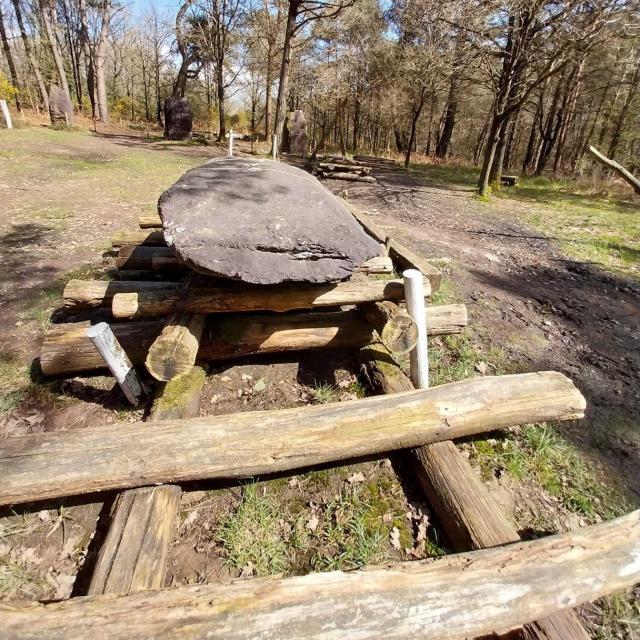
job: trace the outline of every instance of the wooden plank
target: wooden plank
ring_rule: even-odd
[[[453,442],[443,441],[412,450],[410,457],[410,463],[414,471],[415,477],[425,496],[434,510],[452,548],[458,552],[497,546],[519,541],[520,537],[514,526],[507,518],[472,468]],[[372,345],[361,350],[361,357],[372,388],[383,393],[396,393],[413,389],[413,384],[394,362],[389,352],[381,345]],[[587,640],[589,637],[574,611],[566,610],[527,625],[515,633],[515,637],[531,640]]]
[[[152,214],[141,214],[138,218],[139,227],[142,229],[158,228],[162,228],[162,221],[160,217],[157,213]]]
[[[393,353],[407,353],[415,347],[418,340],[418,327],[409,315],[392,302],[386,301],[362,306],[362,310],[368,322],[378,333],[383,344]]]
[[[228,584],[195,585],[155,591],[145,591],[122,597],[85,597],[47,604],[18,601],[0,603],[4,632],[14,640],[89,638],[99,633],[100,639],[130,638],[162,640],[166,638],[296,640],[352,638],[365,639],[405,639],[410,637],[460,639],[518,626],[560,610],[625,589],[640,580],[640,513],[635,511],[629,515],[572,532],[526,542],[423,561],[407,562],[352,572],[327,572],[286,578],[272,577],[235,581]]]
[[[154,259],[159,258],[164,258],[166,266],[175,267],[183,266],[181,262],[169,247],[155,246],[125,245],[120,250],[116,259],[116,265],[118,269],[127,270],[153,270]]]
[[[433,292],[437,291],[441,286],[442,273],[423,258],[419,256],[398,241],[388,237],[386,233],[381,229],[365,214],[360,211],[350,203],[343,200],[344,204],[368,233],[379,241],[387,244],[389,254],[396,266],[402,269],[417,269],[422,272],[425,277],[429,282]]]
[[[151,231],[147,230],[118,230],[111,236],[112,247],[121,247],[126,245],[151,246],[166,246],[166,242],[162,231],[158,230]]]
[[[148,429],[144,423],[119,424],[84,428],[80,439],[74,431],[31,434],[0,441],[0,504],[10,504],[105,490],[207,478],[234,479],[279,472],[422,445],[524,423],[578,418],[583,416],[586,400],[566,376],[555,371],[507,376],[485,377],[407,393],[361,399],[347,402],[270,411],[253,412],[156,423],[155,429]]]
[[[163,292],[176,291],[183,285],[179,282],[120,280],[85,280],[73,279],[66,284],[63,294],[65,309],[77,309],[96,308],[101,306],[110,305],[114,295],[118,293],[137,293],[154,290]]]
[[[119,495],[112,510],[107,534],[98,556],[88,592],[89,596],[107,593],[126,594],[141,590],[160,588],[164,581],[168,552],[175,528],[175,517],[181,493],[180,487],[173,485],[128,490]],[[205,369],[196,366],[183,378],[160,386],[150,416],[150,422],[168,419],[197,417],[201,393],[206,377]]]
[[[203,333],[198,358],[204,362],[220,361],[252,355],[290,351],[341,348],[359,348],[373,341],[372,327],[361,320],[355,312],[307,313],[280,315],[226,315],[222,317],[210,317]],[[40,354],[40,365],[45,375],[58,375],[98,370],[104,366],[102,359],[86,337],[89,322],[50,325],[45,335]],[[163,320],[146,320],[137,322],[115,323],[110,327],[134,365],[143,364],[150,347],[165,325]],[[458,333],[468,324],[465,305],[430,306],[426,324],[429,336]]]
[[[205,320],[205,316],[201,314],[177,313],[171,316],[161,333],[151,346],[145,361],[146,368],[155,379],[165,381],[176,379],[190,372],[195,363],[199,348]]]
[[[382,281],[374,280],[340,282],[336,284],[320,285],[270,287],[230,284],[204,288],[192,287],[185,291],[146,291],[138,293],[116,294],[112,301],[112,312],[115,318],[131,318],[169,315],[178,311],[193,313],[223,313],[257,311],[271,311],[282,312],[301,309],[350,305],[386,300],[397,301],[404,299],[404,287],[401,280]],[[425,297],[431,294],[430,288],[425,286]]]

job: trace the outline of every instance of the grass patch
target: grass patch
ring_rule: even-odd
[[[485,478],[500,472],[505,471],[518,480],[537,484],[554,497],[569,511],[583,516],[591,522],[613,518],[628,512],[629,506],[624,498],[613,488],[599,481],[593,471],[593,466],[588,463],[585,458],[549,424],[534,424],[525,426],[508,434],[505,439],[475,440],[472,445],[472,457],[480,467]]]
[[[324,404],[337,401],[339,397],[339,392],[334,386],[327,383],[316,383],[313,387],[309,387],[309,392],[311,396],[312,400],[315,404]]]
[[[265,575],[283,572],[288,567],[286,545],[282,538],[279,523],[279,509],[276,499],[256,484],[244,484],[241,501],[236,511],[223,520],[218,532],[218,537],[226,554],[226,561],[232,567],[239,570],[249,567],[256,575]]]
[[[35,598],[40,596],[47,588],[47,584],[44,578],[34,570],[34,565],[22,559],[14,559],[10,557],[4,557],[0,559],[0,597],[13,597],[20,596],[28,598]]]
[[[635,589],[622,594],[615,594],[596,602],[594,606],[598,608],[598,626],[593,635],[595,640],[618,640],[622,638],[635,639],[639,637],[640,631],[640,593]]]

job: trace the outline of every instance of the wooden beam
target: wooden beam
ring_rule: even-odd
[[[154,341],[150,348],[145,361],[146,368],[155,379],[162,381],[168,381],[179,378],[190,372],[195,363],[199,348],[205,320],[205,316],[201,314],[177,313],[170,317],[158,338]]]
[[[66,284],[63,294],[65,309],[79,309],[94,308],[111,304],[114,295],[118,293],[138,293],[150,291],[160,291],[165,293],[172,290],[176,292],[183,284],[179,282],[171,283],[172,282],[121,280],[83,280],[73,279]]]
[[[377,256],[365,262],[357,271],[368,274],[392,274],[394,269],[392,260],[387,256]]]
[[[231,315],[210,317],[203,333],[198,358],[204,362],[225,360],[252,355],[290,351],[339,348],[359,348],[373,341],[373,329],[354,312],[328,312],[257,316]],[[57,375],[93,371],[104,367],[102,360],[85,335],[89,322],[51,325],[45,335],[40,354],[40,365],[45,375]],[[134,365],[143,364],[150,347],[165,325],[163,320],[143,321],[111,324],[111,328]],[[429,335],[459,333],[466,325],[466,308],[462,305],[430,306],[427,321]]]
[[[366,231],[373,237],[379,241],[386,244],[388,249],[389,255],[392,259],[397,267],[403,270],[408,269],[417,269],[422,272],[425,277],[429,282],[433,292],[437,291],[441,286],[442,273],[423,258],[419,256],[397,241],[390,237],[371,220],[368,216],[346,201],[342,200],[343,203]]]
[[[127,245],[166,246],[166,243],[163,232],[159,230],[152,231],[144,230],[131,231],[127,230],[118,230],[111,236],[112,247],[121,247]]]
[[[169,247],[155,246],[127,245],[121,248],[116,259],[116,265],[118,269],[127,270],[154,270],[154,258],[156,261],[156,268],[160,265],[160,259],[163,259],[162,266],[174,268],[185,267],[179,259]]]
[[[125,491],[118,496],[111,511],[108,531],[99,553],[89,587],[88,595],[96,595],[108,593],[125,595],[136,591],[161,588],[163,584],[169,547],[175,530],[175,517],[181,493],[180,487],[175,485],[165,485],[158,487],[146,487]],[[201,393],[206,377],[206,371],[201,367],[196,366],[183,378],[160,386],[151,411],[150,423],[168,419],[197,417]],[[151,423],[147,428],[154,428]]]
[[[159,423],[151,430],[143,423],[120,424],[84,428],[81,439],[73,430],[34,434],[0,440],[0,504],[12,504],[98,491],[207,478],[235,479],[273,473],[371,455],[479,433],[523,423],[580,418],[584,415],[585,399],[567,377],[555,371],[497,377],[485,377],[407,393],[361,399],[347,402],[271,411],[252,412]]]
[[[166,315],[179,311],[194,313],[220,313],[256,311],[271,311],[282,312],[301,309],[350,305],[386,300],[397,301],[404,299],[404,286],[400,280],[345,281],[337,284],[296,286],[266,287],[236,283],[204,288],[193,287],[184,292],[168,291],[144,291],[139,293],[117,294],[112,299],[112,312],[115,318],[133,318]],[[425,296],[430,295],[430,290],[426,287]]]
[[[72,640],[99,635],[102,640],[131,637],[133,629],[137,639],[199,638],[220,639],[310,640],[331,638],[402,639],[413,637],[451,639],[471,637],[520,625],[568,607],[630,587],[640,580],[640,512],[636,511],[627,516],[574,531],[526,542],[423,561],[406,562],[351,572],[334,571],[286,578],[270,577],[235,581],[228,584],[195,585],[155,591],[145,591],[122,597],[85,597],[47,604],[11,600],[0,603],[5,634],[15,640]]]
[[[414,471],[414,476],[435,513],[446,534],[448,544],[457,552],[493,547],[520,541],[520,537],[514,526],[502,511],[469,463],[452,441],[443,441],[412,450],[409,462]],[[363,348],[360,353],[365,371],[373,389],[385,393],[397,393],[414,389],[411,381],[394,362],[392,355],[380,344]],[[566,610],[527,625],[516,633],[516,637],[526,640],[588,640],[589,636],[574,611]]]
[[[589,146],[588,149],[589,153],[599,162],[603,165],[613,170],[629,184],[633,188],[636,195],[640,195],[640,179],[637,178],[622,165],[616,161],[608,158],[601,153],[593,146]]]
[[[162,228],[162,221],[159,215],[157,214],[141,214],[138,218],[139,227],[142,229],[157,228]]]
[[[414,348],[418,340],[418,329],[416,324],[406,312],[393,302],[385,301],[362,306],[362,310],[366,319],[377,332],[383,344],[393,353],[407,353]]]

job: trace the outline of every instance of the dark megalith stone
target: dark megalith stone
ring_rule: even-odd
[[[165,128],[165,138],[169,140],[184,140],[191,138],[192,126],[192,114],[190,106],[186,99],[178,97],[170,97],[165,100],[164,106]]]
[[[345,279],[364,261],[379,254],[379,244],[366,233],[344,205],[315,179],[303,170],[279,162],[239,158],[226,158],[213,160],[188,172],[160,198],[158,206],[167,242],[192,269],[202,273],[260,284],[274,284],[284,282],[302,282],[322,283]]]
[[[58,85],[51,85],[49,92],[49,107],[51,123],[55,126],[73,126],[74,122],[74,117],[73,106],[70,98]]]

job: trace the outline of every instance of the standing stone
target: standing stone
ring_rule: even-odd
[[[358,266],[379,253],[379,244],[365,232],[346,207],[314,178],[301,169],[278,162],[235,157],[213,160],[188,172],[159,199],[159,209],[166,241],[189,267],[201,273],[259,284],[275,284],[285,282],[325,283],[348,278]]]
[[[165,100],[164,106],[165,128],[165,138],[169,140],[183,140],[191,138],[192,124],[192,114],[190,106],[186,99],[178,97],[170,97]]]
[[[289,135],[289,145],[290,153],[296,155],[305,156],[307,152],[308,141],[308,137],[306,129],[306,121],[304,113],[301,109],[290,113],[288,118],[287,127]]]
[[[74,122],[74,117],[73,106],[70,97],[56,84],[50,86],[49,95],[49,109],[51,122],[53,126],[73,126]]]

